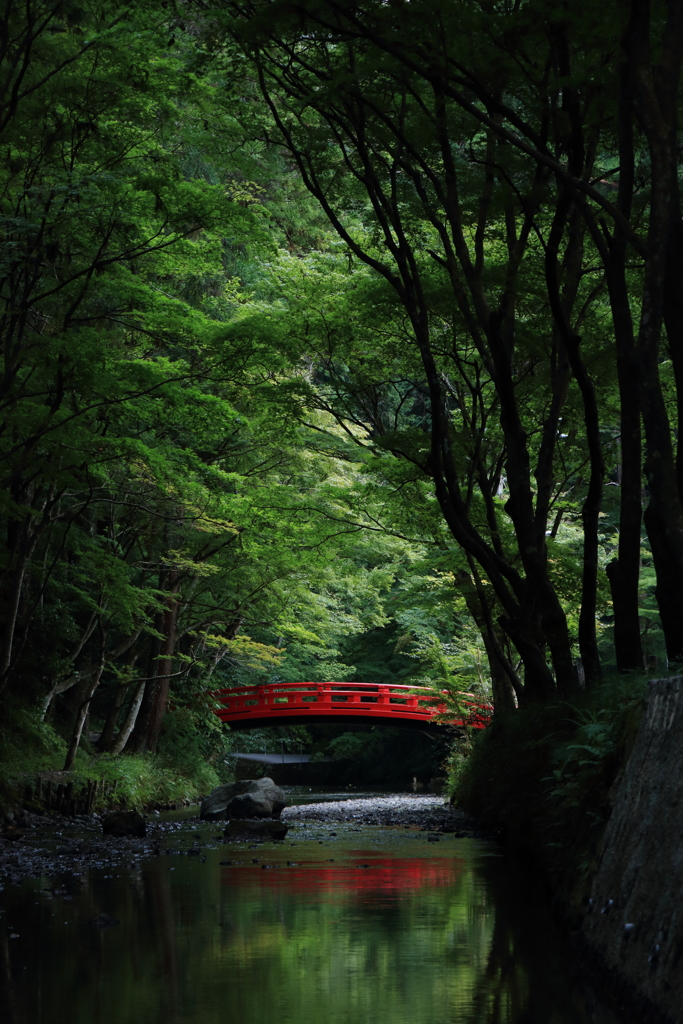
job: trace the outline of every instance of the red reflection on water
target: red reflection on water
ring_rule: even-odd
[[[302,861],[287,867],[286,862],[265,861],[256,865],[239,865],[222,868],[221,884],[225,886],[255,886],[290,890],[300,896],[304,892],[317,900],[326,895],[356,895],[369,897],[373,894],[393,896],[414,891],[424,886],[446,886],[454,884],[463,869],[464,863],[460,858],[445,857],[409,858],[378,857],[374,851],[359,850],[347,855],[344,860],[333,864],[322,861]]]

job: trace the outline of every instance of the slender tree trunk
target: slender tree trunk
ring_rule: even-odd
[[[12,660],[12,652],[22,589],[30,558],[26,556],[20,560],[13,573],[12,583],[6,608],[0,651],[0,693],[7,683],[9,670]]]
[[[159,669],[159,663],[158,658],[161,646],[161,640],[156,636],[152,636],[150,642],[149,656],[147,662],[146,681],[142,683],[134,701],[138,701],[132,728],[128,735],[125,747],[126,752],[133,753],[141,753],[145,748],[148,721],[150,716],[156,679]],[[159,634],[163,626],[163,615],[159,612],[154,618],[154,629]]]
[[[44,700],[42,711],[43,720],[49,710],[54,697],[68,690],[76,684],[85,680],[98,671],[99,665],[88,664],[69,676],[56,681]],[[137,630],[114,648],[106,653],[105,663],[113,662],[135,642],[140,634],[141,628]],[[93,632],[97,621],[92,619],[71,655],[74,660],[82,650],[87,640]],[[100,606],[99,612],[103,611],[105,606]]]
[[[491,678],[494,714],[506,714],[516,709],[515,692],[522,692],[521,684],[504,654],[504,635],[502,630],[496,630],[493,624],[491,610],[476,575],[474,584],[471,576],[463,570],[457,574],[460,589],[465,599],[466,605],[482,636],[487,656]]]
[[[600,426],[598,406],[594,388],[580,354],[580,338],[573,335],[569,342],[570,359],[583,399],[587,439],[590,458],[590,474],[588,491],[581,511],[584,537],[581,596],[581,607],[579,617],[579,648],[587,686],[596,683],[602,674],[596,631],[597,609],[597,589],[599,558],[599,514],[601,510],[605,469],[600,442]]]
[[[146,748],[152,752],[156,752],[161,731],[163,720],[167,711],[170,682],[176,638],[176,629],[179,604],[177,598],[179,584],[174,581],[163,617],[163,630],[165,638],[161,646],[159,664],[159,672],[157,676],[153,703],[151,709],[148,723],[146,741]]]
[[[586,682],[590,684],[600,679],[601,671],[596,628],[599,537],[599,514],[601,509],[604,477],[604,464],[601,451],[599,410],[594,388],[581,354],[581,338],[574,327],[572,317],[583,269],[585,224],[572,194],[558,177],[558,198],[545,252],[545,274],[551,311],[582,398],[590,463],[590,475],[588,491],[582,507],[583,541],[583,556],[579,622],[579,646]],[[566,31],[560,18],[552,27],[553,41],[559,73],[565,78],[562,94],[563,120],[555,124],[556,140],[567,153],[569,171],[578,178],[584,176],[589,169],[580,99],[572,83],[570,49]],[[574,687],[576,674],[572,672],[572,682],[567,687],[567,692]],[[560,245],[566,237],[566,244],[560,260]]]
[[[632,326],[625,284],[623,279],[617,287],[611,288],[611,300],[617,350],[617,365],[620,399],[621,490],[618,554],[608,565],[606,571],[610,586],[614,615],[614,639],[618,672],[638,671],[644,667],[639,617],[639,584],[642,517],[642,449],[638,385],[633,359]],[[618,271],[619,277],[623,278],[623,264]]]
[[[10,587],[4,614],[4,622],[0,644],[0,694],[8,683],[23,587],[27,571],[39,540],[50,521],[51,511],[61,495],[55,496],[56,487],[53,482],[45,493],[31,485],[27,490],[20,475],[10,485],[12,496],[18,505],[28,506],[31,511],[25,515],[21,525],[10,519],[7,532],[8,539],[9,561],[12,566]]]
[[[125,702],[129,687],[130,686],[123,683],[118,685],[115,694],[113,703],[106,720],[98,742],[98,748],[103,751],[109,750],[113,743],[116,731],[116,727],[120,712],[122,707]],[[133,650],[129,658],[126,666],[129,674],[131,675],[139,654]]]
[[[44,720],[48,713],[55,697],[60,693],[68,689],[77,682],[80,677],[78,673],[73,673],[69,676],[55,681],[45,698],[41,711],[41,720]],[[94,631],[97,625],[98,610],[94,610],[79,640],[69,656],[69,661],[74,662],[81,652],[87,641]],[[102,607],[100,604],[99,610],[101,613]]]
[[[120,713],[126,698],[127,688],[125,684],[118,684],[112,705],[109,711],[99,738],[97,742],[97,748],[102,751],[107,751],[110,747],[116,733],[116,727]]]
[[[145,692],[146,684],[146,680],[143,679],[138,683],[130,708],[119,733],[115,740],[111,743],[110,753],[114,755],[120,754],[126,746],[133,731],[136,723]]]
[[[105,657],[106,635],[100,624],[102,634],[100,658],[98,669],[87,688],[85,698],[78,709],[63,770],[70,771],[73,766],[80,741],[84,724],[86,720],[91,700],[99,684],[105,665]]]
[[[618,554],[606,568],[610,585],[614,615],[614,640],[618,672],[638,671],[644,667],[639,618],[639,586],[642,515],[642,442],[638,383],[634,359],[634,331],[629,292],[626,280],[627,242],[622,226],[615,223],[612,237],[607,239],[603,252],[615,339],[617,373],[620,401],[620,431],[621,465],[619,537]],[[631,37],[634,26],[630,24],[624,40],[625,56],[620,68],[619,78],[618,136],[619,140],[619,179],[617,207],[627,221],[631,215],[635,175],[633,116],[633,67]],[[599,235],[596,241],[600,248],[601,239]]]
[[[517,576],[516,570],[505,578],[499,561],[478,539],[463,506],[457,472],[449,439],[450,423],[445,413],[445,402],[427,331],[416,332],[429,386],[432,411],[432,447],[429,466],[438,502],[456,541],[480,564],[492,583],[503,608],[498,622],[515,647],[524,665],[524,700],[545,702],[556,692],[556,683],[545,657],[546,642],[550,649],[559,693],[568,694],[574,689],[574,675],[566,616],[547,574],[545,543],[539,549],[531,491],[527,437],[520,420],[508,358],[497,326],[492,329],[492,348],[496,349],[501,365],[497,369],[497,391],[501,399],[501,423],[506,439],[508,482],[511,494],[505,508],[513,522],[526,577],[516,582],[513,597],[508,580]]]
[[[540,537],[534,509],[528,441],[515,391],[511,354],[514,347],[500,318],[492,316],[488,331],[488,338],[494,361],[496,390],[500,400],[500,420],[505,438],[507,457],[507,476],[510,496],[506,504],[506,511],[512,520],[525,577],[518,594],[519,607],[515,614],[502,616],[499,621],[516,648],[524,665],[525,700],[546,701],[556,693],[567,696],[575,690],[575,678],[569,633],[564,610],[548,574],[547,553],[544,534]],[[555,679],[546,660],[546,645],[550,652]]]

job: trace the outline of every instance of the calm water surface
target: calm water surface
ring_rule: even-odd
[[[121,866],[103,865],[53,893],[54,881],[32,882],[0,892],[3,995],[0,1017],[9,1024],[394,1024],[617,1024],[578,975],[541,899],[492,846],[479,840],[446,837],[434,844],[417,831],[339,826],[292,830],[284,844],[220,844],[216,829],[192,822],[165,842],[179,852]],[[104,912],[121,922],[103,930],[90,922]],[[199,856],[183,855],[192,846],[202,848]]]

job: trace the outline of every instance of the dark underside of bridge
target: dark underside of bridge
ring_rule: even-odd
[[[375,726],[407,728],[425,733],[446,735],[446,730],[458,729],[457,726],[443,726],[428,720],[423,720],[403,718],[396,715],[387,716],[360,714],[355,715],[323,714],[317,713],[296,715],[283,714],[260,717],[255,716],[235,721],[225,720],[232,730],[239,731],[255,728],[278,727],[293,725],[332,725],[364,727]]]

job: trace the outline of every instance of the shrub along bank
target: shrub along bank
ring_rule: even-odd
[[[158,754],[118,755],[100,754],[90,742],[83,740],[71,771],[62,771],[67,745],[67,740],[48,724],[39,722],[26,711],[16,708],[0,730],[0,817],[21,809],[37,812],[56,811],[68,816],[119,806],[141,809],[193,802],[215,786],[233,779],[233,775],[223,760],[225,737],[221,729],[199,729],[192,714],[183,709],[169,713]]]
[[[478,818],[488,828],[500,830],[507,847],[538,867],[544,874],[565,915],[575,927],[583,915],[601,839],[612,808],[615,785],[629,757],[641,717],[647,681],[643,676],[629,675],[607,681],[585,693],[577,700],[540,707],[532,705],[498,719],[483,733],[473,739],[470,749],[458,748],[451,758],[449,775],[452,803]]]

